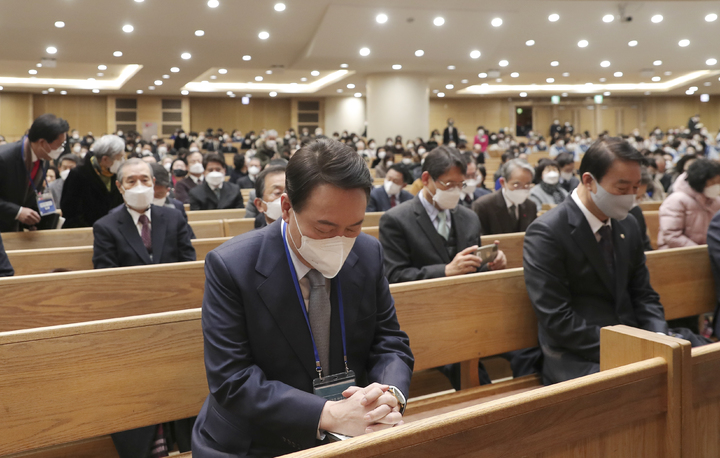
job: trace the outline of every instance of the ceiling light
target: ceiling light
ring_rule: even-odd
[[[312,71],[311,72],[311,76],[315,76],[315,77],[320,75],[320,72],[316,70]]]
[[[222,68],[218,70],[218,73],[221,74],[227,74],[228,72],[228,70],[224,68]]]
[[[232,95],[233,93],[233,91],[227,91],[226,94],[228,95]]]
[[[394,70],[398,70],[402,69],[402,65],[398,64],[394,64],[393,66],[392,64],[392,69]]]
[[[50,88],[49,87],[48,92],[55,92],[55,89],[54,88]]]
[[[42,68],[43,64],[42,66],[42,63],[37,63],[36,66],[38,68]]]
[[[264,72],[268,75],[270,75],[274,72],[271,70],[266,70],[266,72]]]
[[[689,88],[690,90],[694,92],[698,90],[698,87],[697,86],[693,86]]]
[[[668,76],[672,75],[672,72],[671,71],[668,71],[664,72],[665,77],[666,76]]]
[[[610,96],[611,94],[611,92],[607,91],[603,93],[603,96]]]
[[[237,95],[233,94],[229,96],[231,98],[235,98],[236,96]]]
[[[521,92],[520,91],[519,96],[525,98],[523,97],[527,97],[528,94],[525,92]]]
[[[339,88],[338,90],[337,88],[337,93],[342,93],[343,91],[343,89]]]
[[[98,93],[101,91],[98,89],[93,89],[92,92],[97,94]]]
[[[659,23],[663,21],[663,16],[658,14],[651,17],[651,21],[654,23]]]
[[[415,56],[418,57],[422,57],[424,55],[424,51],[422,50],[416,50],[415,52]]]
[[[445,21],[443,17],[437,17],[433,20],[433,24],[436,26],[440,26],[444,25]]]
[[[376,21],[377,23],[382,24],[386,23],[388,20],[388,16],[385,14],[381,14],[383,13],[376,15]]]
[[[176,73],[180,71],[181,70],[177,67],[172,67],[170,70],[171,72]]]
[[[104,75],[104,73],[100,72],[99,71],[96,75],[99,77],[103,77]]]
[[[95,78],[88,78],[88,81],[95,81]]]
[[[606,23],[610,23],[614,21],[615,17],[615,16],[611,14],[606,14],[608,15],[603,16],[602,20]]]
[[[195,36],[200,37],[204,36],[205,32],[202,30],[197,30],[194,32]]]
[[[446,68],[449,70],[454,70],[457,68],[454,65],[450,65]]]
[[[306,77],[302,77],[301,80],[301,82],[306,82],[307,80],[307,78]]]
[[[134,31],[134,27],[131,25],[127,24],[122,27],[123,32],[128,33],[130,33]]]
[[[498,64],[499,66],[504,67],[505,67],[509,65],[509,62],[506,60],[501,60]]]
[[[259,82],[263,81],[263,77],[261,76],[256,76],[255,79],[255,81]]]
[[[62,21],[56,21],[54,25],[55,25],[56,28],[61,28],[65,27],[65,23]]]
[[[49,91],[46,90],[42,91],[42,94],[48,94],[48,92]]]
[[[67,95],[67,91],[64,90],[59,93],[62,95]],[[2,88],[0,85],[0,90],[2,90]]]
[[[436,94],[440,91],[438,89],[434,89],[432,92],[435,94]]]
[[[156,86],[159,86],[163,84],[163,81],[161,80],[155,80],[154,83]]]
[[[56,54],[57,52],[57,48],[52,46],[46,48],[46,52],[49,54]]]
[[[479,78],[487,78],[488,74],[484,72],[480,73],[478,75]]]
[[[589,43],[587,40],[581,40],[577,43],[578,47],[583,48],[587,47]]]
[[[477,59],[481,56],[481,52],[478,50],[474,50],[470,52],[470,57],[473,59]]]
[[[526,46],[533,46],[535,44],[535,40],[530,39],[525,42]]]
[[[189,95],[189,91],[187,90],[182,90],[181,93],[183,95]]]
[[[164,80],[165,79],[169,79],[170,77],[171,76],[166,74],[162,76]]]
[[[340,65],[340,68],[348,68],[349,66],[348,64],[344,63]]]
[[[268,39],[270,35],[269,34],[267,31],[262,31],[258,34],[258,38],[262,40],[264,40]]]
[[[270,97],[276,97],[278,95],[277,92],[273,91],[272,90],[269,94]]]
[[[354,89],[356,87],[355,84],[350,83],[349,85],[348,83],[346,87],[349,89]]]
[[[655,76],[650,79],[654,82],[659,82],[661,79],[661,77],[659,76]]]
[[[700,99],[700,101],[704,103],[709,102],[709,94],[701,94]]]
[[[32,69],[27,72],[31,75],[35,75],[39,72],[37,70],[33,69]]]
[[[148,89],[151,90],[155,90],[155,86],[149,86]]]
[[[499,27],[503,24],[503,20],[500,18],[494,18],[493,20],[492,18],[491,25],[494,27]]]
[[[565,72],[561,75],[564,77],[568,77],[571,75],[567,72]]]
[[[217,76],[216,75],[212,75],[211,74],[210,79],[217,79]]]
[[[280,12],[284,11],[286,9],[286,5],[283,3],[278,3],[274,5],[274,9],[275,11]]]
[[[124,54],[120,51],[115,51],[114,53],[113,51],[113,56],[116,57],[122,57],[123,55]]]
[[[628,46],[633,47],[634,47],[638,45],[638,41],[636,40],[632,40],[628,42]]]
[[[613,74],[614,77],[622,77],[623,75],[623,73],[618,71]]]
[[[354,94],[354,97],[358,98],[362,97],[362,93],[358,92]]]
[[[555,82],[554,78],[547,78],[546,81],[548,83],[553,83]]]
[[[209,0],[207,3],[208,7],[213,8],[217,8],[219,5],[219,1],[217,0]]]
[[[443,98],[441,97],[445,97],[445,93],[443,92],[439,92],[438,91],[437,96]]]
[[[660,60],[656,60],[654,61],[653,62],[653,66],[660,66],[662,65],[662,61]]]
[[[98,65],[97,69],[102,71],[107,70],[107,66],[105,65]]]
[[[705,21],[708,22],[713,22],[717,20],[718,16],[718,15],[714,13],[711,13],[705,16]]]
[[[559,66],[559,62],[557,61],[553,61],[549,64],[554,67]]]
[[[704,86],[709,87],[707,86],[711,86],[712,83],[710,82],[704,82],[704,84],[703,82]]]
[[[606,61],[608,60],[604,61],[603,60],[600,64],[602,68],[603,67],[605,68],[610,66],[611,65],[610,61]]]
[[[502,78],[497,78],[495,81],[499,83],[502,82]]]
[[[251,60],[251,56],[249,55],[245,55],[242,57],[243,61],[249,61]]]
[[[713,58],[711,58],[706,60],[706,65],[711,66],[713,66],[717,64],[717,59]]]
[[[461,80],[462,85],[463,84],[466,84],[470,81],[466,79],[462,79],[464,80]]]
[[[678,44],[681,47],[685,47],[689,46],[690,42],[688,39],[683,39],[679,41]]]
[[[560,18],[558,14],[552,13],[554,14],[552,14],[548,16],[548,20],[551,22],[555,22],[559,20],[559,18]]]
[[[513,78],[515,78],[519,77],[519,73],[518,72],[514,72],[509,75]]]
[[[599,81],[603,83],[607,81],[607,79],[603,77],[604,78],[600,78]]]
[[[143,90],[137,90],[136,93],[138,94],[142,94],[143,92]]]
[[[144,0],[134,0],[135,2],[140,3],[144,2]]]
[[[359,54],[364,57],[368,56],[370,53],[370,49],[366,47],[364,47],[359,50]]]
[[[445,88],[449,90],[452,90],[454,87],[454,85],[452,84],[446,84]]]
[[[189,60],[192,57],[190,53],[186,52],[181,54],[181,58],[185,60]]]

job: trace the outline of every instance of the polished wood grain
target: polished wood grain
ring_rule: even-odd
[[[225,219],[237,219],[245,217],[246,209],[223,209],[221,210],[201,210],[187,211],[188,221],[192,222],[195,221],[201,221]]]
[[[649,211],[658,211],[662,202],[663,201],[645,201],[641,202],[638,202],[637,205],[642,209],[643,213],[644,214]]]
[[[233,237],[239,235],[252,231],[255,227],[255,218],[244,218],[242,219],[225,219],[223,222],[225,235],[229,237]]]
[[[659,211],[643,211],[643,216],[645,219],[646,225],[652,248],[657,250],[658,246],[657,242],[659,231]]]
[[[720,343],[692,349],[692,414],[693,433],[691,437],[691,442],[694,446],[693,452],[695,457],[713,457],[720,456],[720,384],[718,380],[720,373]]]
[[[384,212],[366,212],[364,220],[362,224],[363,227],[370,227],[379,226],[379,222]]]

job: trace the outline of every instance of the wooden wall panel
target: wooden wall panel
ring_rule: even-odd
[[[195,131],[203,131],[209,128],[217,129],[222,127],[226,132],[237,128],[245,133],[251,130],[259,131],[264,128],[268,129],[272,128],[277,130],[282,135],[291,125],[291,99],[287,98],[251,98],[249,105],[243,105],[240,98],[214,98],[192,97],[190,101],[190,130]]]
[[[455,119],[455,126],[468,137],[468,141],[472,141],[478,126],[482,125],[491,131],[496,131],[501,128],[510,127],[512,123],[510,114],[513,106],[506,98],[488,98],[459,99],[430,99],[430,123],[428,134],[436,128],[441,130],[445,128],[447,119],[451,117]]]
[[[107,133],[107,97],[101,96],[63,95],[34,95],[33,100],[33,114],[34,118],[46,113],[51,113],[68,121],[71,129],[78,129],[81,136],[91,131],[97,137]]]
[[[8,142],[16,141],[26,133],[32,123],[33,117],[33,109],[32,104],[33,94],[19,93],[0,92],[0,135],[3,135]]]

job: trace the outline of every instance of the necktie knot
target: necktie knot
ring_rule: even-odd
[[[603,225],[599,230],[598,232],[600,235],[602,240],[611,241],[612,231],[611,227],[607,225]]]
[[[141,214],[138,221],[144,226],[146,226],[148,223],[149,225],[149,220],[146,214]]]
[[[318,288],[320,287],[325,288],[325,278],[318,270],[312,269],[307,273],[307,277],[310,283],[311,288]]]

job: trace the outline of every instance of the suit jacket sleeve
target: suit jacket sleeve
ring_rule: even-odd
[[[11,221],[13,221],[19,212],[21,206],[7,200],[0,198],[0,214],[2,218]],[[4,172],[6,174],[11,172],[11,166],[4,159],[0,157],[0,173]],[[3,175],[0,179],[5,180],[9,179]]]
[[[445,277],[445,264],[437,264],[418,267],[413,266],[410,256],[411,250],[407,240],[408,236],[403,229],[400,221],[391,213],[386,212],[381,218],[379,227],[380,239],[384,251],[385,267],[387,273],[387,277],[390,283],[395,283],[436,278]]]
[[[480,235],[489,235],[490,231],[490,227],[489,212],[487,206],[481,206],[477,199],[472,205],[472,209],[477,215],[480,222]]]
[[[232,208],[236,208],[241,209],[245,208],[243,197],[241,192],[239,188],[236,189],[237,193],[237,194],[234,199],[233,202]]]
[[[179,257],[179,262],[196,261],[196,252],[191,241],[191,230],[188,223],[182,218],[177,218],[177,238]]]
[[[199,189],[198,191],[188,193],[188,197],[190,205],[190,210],[192,211],[199,210],[203,210],[203,204],[202,200],[198,198],[199,197],[195,194],[202,188],[199,187],[202,185],[200,185],[192,190]]]
[[[177,182],[174,190],[175,198],[185,204],[189,203],[188,189],[185,183],[181,180]]]
[[[14,274],[14,270],[9,260],[3,245],[2,239],[0,236],[0,277],[13,276]]]
[[[375,198],[374,193],[371,192],[370,196],[366,210],[366,212],[376,212],[380,210],[377,210],[377,203]]]
[[[322,398],[292,387],[279,381],[268,380],[263,372],[254,362],[249,342],[242,294],[220,256],[211,251],[206,258],[205,267],[206,279],[202,313],[206,372],[210,393],[221,406],[232,412],[242,412],[249,422],[275,432],[306,448],[314,446],[321,413],[326,401]]]
[[[571,306],[572,297],[569,285],[569,278],[564,261],[563,249],[558,242],[554,240],[552,228],[536,220],[526,231],[523,250],[523,267],[526,287],[540,326],[550,334],[555,342],[563,342],[566,349],[570,352],[575,353],[590,361],[599,362],[600,334],[600,327],[588,324],[586,320],[574,312]]]
[[[118,253],[117,246],[107,227],[102,224],[96,223],[93,227],[93,235],[94,239],[93,246],[93,261],[94,269],[99,269],[119,267]]]

